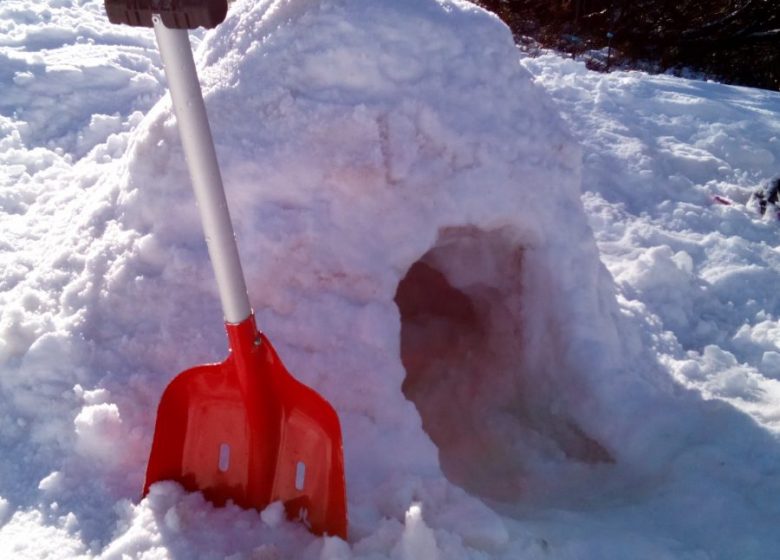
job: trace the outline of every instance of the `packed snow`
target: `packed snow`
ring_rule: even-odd
[[[460,0],[237,0],[217,29],[191,33],[253,307],[289,370],[332,402],[342,422],[349,508],[349,540],[312,535],[274,503],[261,512],[215,506],[171,482],[157,483],[143,500],[140,493],[160,392],[180,370],[223,358],[226,344],[219,302],[152,30],[110,25],[97,0],[5,1],[0,8],[0,558],[216,558],[277,560],[771,559],[780,545],[780,352],[778,223],[773,212],[757,214],[750,193],[780,172],[780,93],[632,72],[592,73],[581,63],[552,54],[525,59],[498,18]]]

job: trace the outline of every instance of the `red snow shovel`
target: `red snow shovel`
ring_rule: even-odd
[[[187,31],[198,26],[211,28],[225,20],[227,0],[104,0],[110,22],[154,27],[174,106],[185,156],[187,161],[222,304],[229,344],[228,358],[221,363],[197,366],[179,374],[167,387],[160,401],[144,488],[144,496],[153,483],[164,480],[175,480],[191,491],[202,491],[205,497],[219,506],[231,501],[243,507],[262,509],[276,500],[284,503],[288,516],[302,521],[315,533],[347,537],[346,499],[341,432],[336,411],[318,393],[292,378],[266,337],[258,332],[249,301]]]

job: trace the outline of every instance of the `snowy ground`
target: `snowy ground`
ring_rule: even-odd
[[[584,200],[603,260],[614,277],[627,306],[639,305],[668,332],[658,349],[678,381],[751,412],[765,427],[778,431],[780,379],[776,314],[777,305],[778,233],[773,215],[760,220],[749,201],[751,193],[769,178],[780,175],[780,101],[776,92],[627,72],[605,76],[583,71],[579,64],[550,57],[523,61],[554,97],[573,132],[585,148],[583,176]],[[733,206],[711,204],[714,195],[722,195],[739,203]]]
[[[235,2],[224,26],[193,38],[254,306],[261,324],[293,372],[333,402],[343,422],[350,516],[350,542],[316,538],[281,517],[277,503],[262,513],[216,508],[170,484],[157,485],[145,501],[138,497],[160,392],[178,370],[221,357],[224,347],[220,312],[152,32],[108,25],[99,0],[50,0],[34,3],[5,0],[0,12],[0,558],[510,559],[771,559],[780,544],[780,352],[778,223],[745,206],[754,188],[780,172],[780,94],[642,73],[595,74],[573,61],[552,55],[519,60],[509,33],[495,18],[459,2],[323,0]],[[715,193],[736,201],[731,207],[711,203]]]

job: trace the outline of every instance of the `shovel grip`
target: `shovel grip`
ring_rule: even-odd
[[[171,29],[194,29],[198,27],[212,28],[224,21],[227,11],[227,0],[105,0],[105,6],[109,21],[116,24],[124,24],[134,26],[153,27],[152,15],[159,14],[165,26]]]

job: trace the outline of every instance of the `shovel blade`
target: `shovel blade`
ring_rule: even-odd
[[[290,519],[300,519],[313,533],[347,537],[347,517],[341,430],[336,412],[318,393],[294,379],[287,371],[268,340],[254,328],[254,317],[237,325],[227,325],[231,348],[230,356],[222,363],[198,366],[180,373],[167,387],[160,401],[144,489],[144,496],[154,482],[173,479],[190,491],[202,491],[206,498],[219,506],[231,501],[242,507],[262,510],[272,502],[282,501]]]

